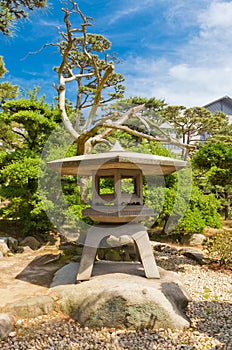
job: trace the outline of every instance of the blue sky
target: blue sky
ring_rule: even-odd
[[[164,99],[170,105],[200,106],[226,95],[232,97],[232,47],[231,43],[232,31],[232,1],[208,0],[115,0],[81,0],[77,3],[84,14],[93,17],[95,21],[91,31],[105,35],[112,43],[112,51],[117,52],[122,62],[116,66],[116,71],[122,73],[126,79],[126,97],[133,96],[154,97]],[[59,62],[59,57],[56,53],[54,48],[49,48],[38,54],[27,56],[28,52],[39,50],[43,44],[55,42],[58,36],[58,28],[63,26],[61,4],[59,0],[50,0],[48,9],[31,13],[29,19],[18,23],[14,38],[7,38],[0,34],[0,54],[4,57],[5,65],[9,72],[5,76],[5,80],[29,89],[40,84],[42,94],[46,94],[48,101],[57,93],[52,87],[52,83],[56,81],[56,75],[51,68]]]

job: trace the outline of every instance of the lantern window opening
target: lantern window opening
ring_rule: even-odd
[[[98,193],[99,195],[103,195],[107,194],[114,195],[115,193],[115,181],[114,176],[99,176],[98,179]]]
[[[137,194],[136,177],[126,176],[122,176],[121,179],[121,193],[124,194]]]

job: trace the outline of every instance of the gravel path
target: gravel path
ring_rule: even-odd
[[[81,326],[75,321],[60,313],[40,317],[28,320],[18,320],[15,328],[10,334],[7,340],[0,342],[0,349],[5,350],[17,349],[34,350],[39,350],[43,349],[50,350],[71,350],[80,349],[117,350],[135,350],[142,349],[155,350],[170,349],[174,350],[179,349],[193,350],[208,349],[212,350],[221,349],[232,350],[232,275],[231,271],[215,271],[211,270],[205,265],[201,266],[184,257],[173,254],[158,253],[156,257],[157,264],[164,268],[176,271],[181,277],[192,299],[188,307],[187,314],[191,321],[191,328],[184,331],[167,329],[131,331],[106,328],[98,330],[90,329]]]

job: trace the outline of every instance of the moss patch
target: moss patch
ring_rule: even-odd
[[[163,319],[164,323],[168,316],[164,312],[159,306],[146,304],[138,306],[139,305],[127,305],[127,301],[123,297],[118,296],[111,299],[107,301],[99,308],[92,314],[89,317],[84,324],[90,327],[109,327],[133,329],[139,329],[148,328],[152,329],[156,326],[157,320],[161,325]]]

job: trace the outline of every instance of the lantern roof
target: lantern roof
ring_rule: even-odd
[[[48,167],[56,171],[61,173],[61,175],[92,175],[93,171],[105,169],[140,169],[144,175],[166,175],[182,169],[187,166],[187,162],[182,160],[163,156],[154,155],[135,152],[125,151],[117,141],[115,145],[109,152],[107,152],[96,154],[88,154],[60,159],[47,162]]]

